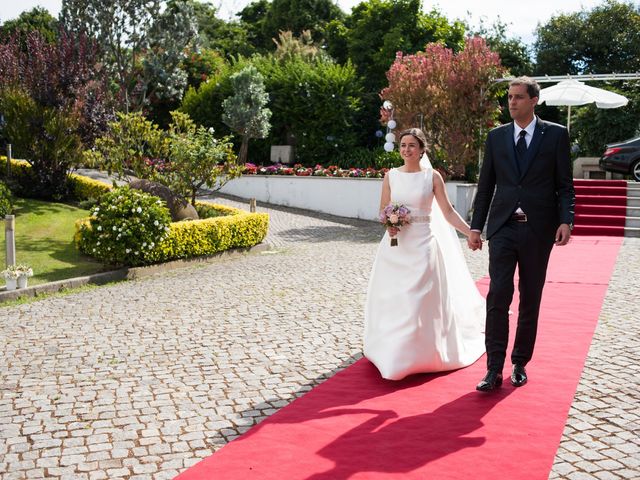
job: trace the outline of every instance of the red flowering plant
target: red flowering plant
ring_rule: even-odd
[[[256,174],[258,169],[257,166],[251,163],[246,163],[244,166],[244,168],[242,173],[246,175],[249,174]]]
[[[301,164],[295,164],[293,168],[294,172],[295,175],[300,176],[309,176],[312,174],[313,170],[310,168],[305,167]]]

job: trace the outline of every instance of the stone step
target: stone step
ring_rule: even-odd
[[[625,231],[624,236],[627,237],[640,238],[640,228],[630,227],[625,227]]]
[[[640,217],[626,217],[625,227],[637,228],[640,228]]]

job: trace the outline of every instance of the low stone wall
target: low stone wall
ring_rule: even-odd
[[[382,179],[330,177],[307,177],[272,175],[245,175],[227,183],[220,192],[246,199],[254,198],[259,202],[310,210],[344,217],[371,220],[377,220],[382,184]],[[477,186],[473,184],[446,182],[447,192],[451,202],[464,219],[468,219]]]

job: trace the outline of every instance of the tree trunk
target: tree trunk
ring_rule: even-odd
[[[248,147],[249,137],[245,135],[245,136],[242,137],[242,141],[239,154],[239,162],[240,166],[245,164],[247,159]]]

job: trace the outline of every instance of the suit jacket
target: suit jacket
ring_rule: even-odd
[[[535,233],[544,241],[553,242],[557,228],[562,223],[573,225],[575,197],[573,184],[568,132],[565,127],[538,119],[535,130],[526,155],[523,167],[520,172],[517,164],[514,141],[514,122],[498,127],[489,132],[485,145],[485,154],[481,169],[471,225],[471,229],[482,230],[488,217],[487,238],[490,239],[506,222],[519,206],[527,215],[529,224]]]

